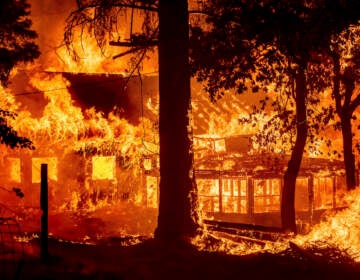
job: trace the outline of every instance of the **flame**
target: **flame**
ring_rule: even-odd
[[[74,48],[80,56],[75,62],[65,47],[57,48],[56,52],[46,52],[45,64],[40,67],[47,70],[32,69],[31,78],[27,87],[35,88],[45,100],[45,107],[39,106],[39,116],[34,116],[11,90],[0,87],[0,108],[18,113],[17,119],[8,121],[20,134],[32,140],[37,148],[31,160],[31,184],[40,182],[39,164],[48,163],[50,186],[50,228],[54,235],[88,242],[92,239],[129,234],[140,234],[151,235],[155,227],[158,203],[159,181],[158,143],[157,120],[159,104],[158,95],[143,98],[144,107],[151,117],[142,116],[137,125],[130,123],[122,114],[115,110],[106,115],[95,108],[83,109],[76,105],[70,92],[72,85],[60,72],[85,73],[119,73],[125,76],[134,68],[134,61],[123,58],[115,60],[111,59],[122,49],[108,48],[101,52],[96,42],[85,31],[75,34]],[[239,123],[239,119],[246,117],[264,95],[247,93],[239,95],[229,92],[215,104],[210,102],[207,93],[201,90],[201,85],[192,81],[192,108],[190,115],[192,122],[196,170],[211,169],[216,172],[234,171],[246,155],[252,155],[254,151],[266,148],[264,143],[255,144],[251,139],[256,132],[264,127],[273,114],[268,111],[256,114],[259,120],[255,126]],[[248,175],[243,171],[238,177],[219,177],[197,178],[200,211],[203,218],[215,219],[214,213],[221,211],[226,214],[246,214],[248,210]],[[326,240],[349,252],[359,261],[360,242],[359,225],[359,189],[346,196],[348,207],[314,228],[308,235],[295,238],[296,242],[305,246],[319,240]],[[204,228],[204,234],[196,237],[192,242],[201,250],[218,251],[234,254],[246,254],[262,251],[278,252],[287,247],[287,242],[261,242],[234,241],[224,234],[211,232]],[[279,211],[281,182],[279,178],[257,178],[254,182],[254,213]],[[27,174],[22,168],[22,156],[28,156],[27,152],[15,153],[1,146],[2,159],[7,156],[9,181],[2,174],[1,181],[20,184]],[[334,185],[324,176],[314,180],[316,209],[324,209],[329,204],[327,193]],[[36,208],[23,208],[24,221],[38,225],[39,212]],[[141,73],[152,73],[157,71],[157,58],[155,54],[142,64]],[[237,147],[233,158],[226,157],[230,148],[228,137],[247,135]],[[332,148],[342,151],[340,134],[329,128],[326,133],[332,142]],[[326,154],[328,149],[325,141],[316,140],[315,150],[308,150],[307,156],[320,157],[319,150]],[[33,203],[37,194],[26,193],[22,207],[29,201]],[[276,143],[274,152],[289,151],[291,147]],[[307,179],[300,178],[297,187],[297,191],[307,188]],[[330,92],[325,92],[321,104],[330,104]],[[62,30],[54,33],[55,41],[62,37]],[[121,38],[129,37],[125,30],[118,30]],[[253,171],[260,171],[267,168],[259,164]],[[71,173],[61,166],[70,164]],[[344,192],[339,192],[339,201]],[[34,25],[41,25],[39,20]]]
[[[85,217],[91,215],[94,220],[104,220],[107,224],[107,235],[123,233],[152,235],[155,225],[155,212],[148,213],[144,210],[138,214],[148,220],[143,227],[125,216],[131,216],[130,211],[139,211],[145,207],[144,203],[145,199],[141,193],[141,160],[143,156],[149,154],[149,144],[154,139],[148,139],[154,132],[150,121],[145,118],[137,125],[130,124],[119,112],[111,112],[106,116],[95,108],[83,109],[76,106],[69,90],[72,84],[59,73],[50,73],[39,72],[33,73],[30,83],[32,87],[38,90],[45,100],[45,104],[43,108],[39,105],[41,115],[36,117],[22,104],[16,101],[16,96],[9,90],[1,89],[3,93],[0,98],[1,108],[17,112],[18,118],[8,121],[20,134],[32,140],[36,148],[27,167],[31,171],[26,171],[21,167],[30,151],[14,151],[2,147],[3,152],[2,157],[6,159],[8,163],[9,178],[1,176],[1,181],[21,184],[25,195],[21,204],[26,207],[37,207],[39,198],[36,192],[30,192],[24,184],[38,184],[40,180],[40,166],[43,162],[48,164],[50,218],[51,230],[55,235],[70,238],[81,239],[86,235],[86,228],[75,237],[65,231],[75,222],[66,223],[68,218],[63,217],[64,224],[55,222],[59,215],[70,215],[81,212]],[[104,209],[108,209],[108,213],[122,212],[121,220],[126,222],[125,229],[111,223],[112,219],[108,214],[103,216]],[[156,195],[158,182],[154,182],[153,187],[154,194],[148,193],[147,198],[149,207],[157,208],[157,199]],[[35,212],[27,215],[25,219],[25,228],[32,228],[38,216]],[[29,182],[25,182],[26,176],[24,172],[31,174]],[[67,171],[66,165],[74,166],[71,172]],[[19,204],[12,198],[11,203]],[[94,235],[90,238],[99,238]]]
[[[308,234],[304,236],[298,235],[294,241],[299,244],[305,247],[308,247],[319,242],[328,244],[346,252],[353,257],[355,261],[360,262],[360,228],[359,224],[360,218],[360,189],[358,186],[354,191],[348,192],[344,198],[346,205],[345,209],[336,213],[329,213],[326,220],[314,226]]]

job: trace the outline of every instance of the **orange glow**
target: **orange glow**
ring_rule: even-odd
[[[108,113],[75,98],[77,86],[70,81],[63,72],[90,74],[120,74],[113,79],[126,81],[134,63],[128,58],[112,59],[121,49],[108,47],[102,54],[95,41],[85,32],[80,40],[79,29],[75,37],[74,47],[80,56],[75,62],[64,47],[57,49],[55,53],[47,54],[45,65],[35,67],[26,69],[30,81],[23,82],[35,109],[22,100],[15,87],[11,90],[0,87],[0,108],[18,113],[18,118],[8,121],[20,134],[31,139],[36,147],[35,151],[14,151],[1,147],[1,161],[7,165],[6,174],[1,174],[2,183],[11,183],[22,188],[25,194],[21,206],[28,207],[26,230],[38,232],[38,193],[33,185],[40,182],[40,163],[48,163],[50,214],[50,229],[54,236],[86,242],[102,238],[132,234],[152,235],[156,226],[157,210],[159,203],[159,148],[158,121],[159,99],[157,86],[146,89],[144,80],[157,72],[157,58],[154,54],[140,66],[143,80],[131,79],[120,87],[114,87],[115,97],[124,94],[126,100],[107,100],[112,105]],[[291,144],[275,143],[272,154],[266,143],[255,143],[254,136],[274,114],[269,108],[255,115],[260,119],[255,125],[239,123],[239,119],[247,117],[259,100],[265,97],[265,93],[246,93],[239,95],[229,91],[216,103],[210,102],[208,95],[197,82],[192,81],[191,127],[195,161],[194,168],[198,192],[200,219],[217,220],[268,226],[279,226],[282,178],[288,159],[267,160],[271,156],[281,158],[291,150]],[[295,204],[297,214],[305,216],[310,226],[315,216],[319,216],[318,220],[329,212],[331,219],[316,226],[308,235],[296,237],[295,241],[304,246],[320,240],[327,240],[340,248],[349,249],[356,259],[360,261],[356,253],[360,251],[359,217],[360,190],[346,194],[343,170],[331,170],[333,161],[328,161],[317,170],[311,161],[302,167],[302,174],[297,178]],[[248,254],[261,251],[277,252],[287,248],[289,239],[277,242],[266,242],[262,245],[231,241],[224,233],[210,232],[205,226],[203,234],[194,238],[193,243],[200,249],[236,254]],[[329,148],[323,140],[314,142],[316,149],[307,151],[305,156],[314,160],[323,157],[332,160],[337,156],[327,154]],[[341,134],[330,127],[336,122],[336,117],[326,130],[326,137],[331,140],[331,149],[342,150]],[[100,91],[94,92],[90,84],[86,97],[97,95],[104,99],[108,98]],[[322,97],[322,104],[327,105],[331,101],[330,92],[325,92]],[[131,110],[115,108],[122,102],[133,105]],[[209,249],[207,240],[214,238],[220,242]],[[345,206],[349,208],[332,216],[336,208]],[[122,39],[130,37],[127,31],[119,29]],[[276,93],[269,93],[270,100],[276,98]],[[20,205],[13,197],[10,203]],[[281,138],[279,133],[275,131],[275,139]],[[84,220],[73,218],[83,215]],[[130,119],[132,113],[139,117]]]
[[[18,183],[22,182],[21,181],[21,170],[20,159],[18,158],[7,158],[8,165],[10,170],[9,171],[9,177],[10,181]]]
[[[281,183],[280,179],[272,179],[260,180],[254,180],[254,209],[255,213],[269,212],[274,211],[280,211],[280,185]]]
[[[114,179],[115,175],[115,157],[113,156],[108,157],[100,156],[95,156],[93,157],[92,158],[92,179],[95,180],[103,180],[105,179],[110,180]]]
[[[51,180],[57,181],[58,179],[58,169],[57,171],[58,165],[57,158],[53,157],[48,157],[50,158],[32,158],[32,182],[35,183],[40,183],[41,179],[41,176],[40,172],[41,168],[41,164],[47,164],[48,166],[48,178]]]
[[[304,236],[299,235],[294,241],[305,247],[321,242],[327,244],[330,246],[334,246],[349,253],[357,262],[360,262],[360,232],[359,228],[360,214],[360,188],[358,188],[346,194],[344,201],[346,202],[347,208],[335,214],[331,214],[327,216],[325,221],[319,224],[314,226],[310,233]]]
[[[146,182],[147,190],[146,188],[147,194],[146,196],[147,200],[147,207],[153,208],[157,208],[158,206],[158,186],[159,182],[157,177],[150,176],[146,176]]]

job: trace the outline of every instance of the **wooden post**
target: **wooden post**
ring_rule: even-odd
[[[41,187],[40,194],[40,206],[42,211],[41,222],[41,246],[40,250],[42,260],[47,260],[49,256],[48,249],[48,165],[46,164],[41,164],[41,178],[40,189]]]

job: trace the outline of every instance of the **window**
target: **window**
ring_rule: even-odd
[[[324,209],[333,207],[333,178],[331,177],[316,177],[318,178],[314,178],[314,208],[317,209]]]
[[[215,152],[225,152],[226,150],[226,144],[224,139],[218,139],[220,140],[215,140],[214,143],[214,148]]]
[[[247,184],[246,179],[230,178],[232,179],[222,179],[222,212],[229,213],[247,213]]]
[[[219,180],[217,179],[197,179],[198,193],[198,197],[200,209],[205,212],[218,212],[220,211],[219,204]]]
[[[40,183],[41,179],[41,164],[47,164],[48,166],[48,179],[56,181],[58,180],[57,173],[57,158],[53,157],[45,157],[43,158],[32,158],[32,182],[35,183]]]
[[[143,162],[143,166],[146,171],[148,171],[152,170],[152,163],[151,158],[144,158]]]
[[[95,156],[93,157],[92,158],[92,179],[95,180],[113,180],[115,177],[115,171],[116,163],[115,156]]]
[[[19,158],[7,158],[7,160],[9,168],[9,180],[12,182],[20,183],[21,181],[21,163]]]
[[[281,180],[277,178],[272,178],[270,179],[254,179],[254,213],[260,213],[271,212],[280,210],[280,198]]]

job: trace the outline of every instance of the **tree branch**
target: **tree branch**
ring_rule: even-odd
[[[350,107],[350,111],[352,114],[355,110],[360,104],[360,95],[359,93],[356,97],[351,103],[349,107]]]
[[[333,94],[334,96],[336,108],[336,110],[339,116],[342,114],[341,96],[340,93],[340,59],[339,54],[335,53],[337,52],[335,51],[331,53],[332,59],[333,57],[334,69]]]
[[[158,40],[152,39],[149,40],[139,41],[119,42],[121,41],[110,41],[109,44],[111,46],[128,47],[148,47],[157,46],[158,44]]]
[[[129,50],[118,54],[114,56],[113,57],[114,60],[121,57],[126,56],[126,55],[131,54],[144,49],[143,47],[138,47],[136,48],[132,48]]]
[[[133,4],[117,3],[113,3],[112,6],[113,7],[129,8],[134,9],[147,11],[152,12],[158,12],[158,7],[156,6],[145,6]],[[84,11],[85,9],[92,8],[97,8],[101,7],[101,4],[89,4],[87,5],[79,6],[79,9],[75,11],[75,13]]]

